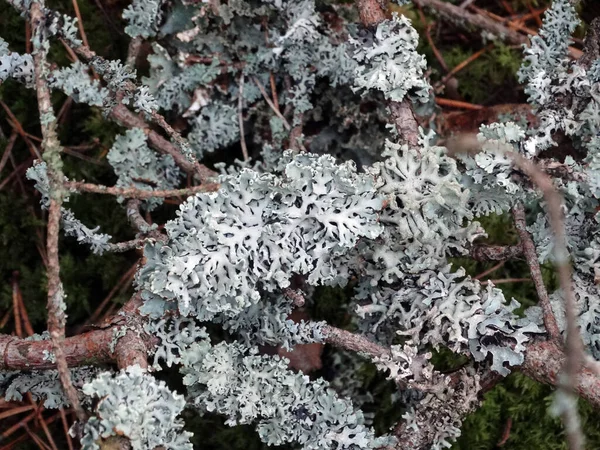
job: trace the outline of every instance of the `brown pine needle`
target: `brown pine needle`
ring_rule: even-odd
[[[438,97],[436,97],[435,101],[437,105],[464,109],[475,110],[479,110],[484,109],[484,106],[470,103],[456,100],[449,99]]]
[[[35,405],[27,405],[23,406],[17,407],[12,408],[7,411],[0,413],[0,419],[4,419],[19,414],[23,412],[29,411],[35,408]]]

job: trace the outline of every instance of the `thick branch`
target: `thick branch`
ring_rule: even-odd
[[[90,183],[69,181],[64,183],[65,188],[75,191],[120,196],[127,198],[143,199],[154,198],[162,198],[183,196],[187,197],[199,192],[205,192],[214,191],[219,188],[219,184],[214,183],[210,184],[205,184],[182,189],[164,190],[145,190],[134,188],[125,188],[104,186]]]
[[[529,345],[525,353],[525,360],[521,368],[522,372],[526,375],[535,380],[553,386],[559,386],[561,382],[560,376],[566,363],[566,356],[557,343],[550,341],[539,341]],[[600,379],[593,371],[584,366],[579,372],[575,378],[574,388],[578,395],[593,404],[595,407],[600,408]]]
[[[146,360],[149,350],[158,344],[159,339],[144,332],[142,318],[139,314],[138,309],[142,302],[139,295],[134,295],[121,309],[119,313],[102,323],[98,329],[70,337],[65,338],[62,346],[68,367],[75,367],[85,365],[98,365],[116,362],[121,367],[126,367],[133,364],[147,365]],[[57,364],[47,359],[46,353],[53,351],[51,341],[46,340],[40,341],[27,340],[0,334],[0,370],[32,370],[55,369]],[[122,330],[126,326],[127,332],[123,337],[118,337],[118,331]]]
[[[98,365],[112,363],[125,360],[123,351],[117,353],[117,349],[130,345],[127,336],[121,337],[114,348],[112,344],[118,324],[108,328],[95,330],[66,338],[63,342],[63,349],[68,366],[73,367],[88,365]],[[34,341],[17,338],[12,336],[0,335],[0,370],[33,370],[56,369],[56,364],[46,358],[46,354],[53,351],[51,341]],[[142,333],[141,338],[144,345],[144,351],[147,355],[147,349],[157,344],[156,338]]]

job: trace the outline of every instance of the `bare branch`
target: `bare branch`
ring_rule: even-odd
[[[282,120],[283,125],[285,129],[289,131],[291,127],[289,123],[285,117],[281,112],[278,107],[269,97],[264,87],[256,77],[251,77],[261,93],[264,99],[276,115],[278,117]],[[276,93],[276,90],[273,89],[273,92]]]
[[[584,360],[584,349],[577,323],[577,309],[574,290],[572,284],[572,271],[569,254],[566,243],[566,236],[562,206],[562,197],[556,189],[550,177],[546,174],[533,163],[516,153],[512,153],[515,164],[527,175],[542,192],[547,204],[549,220],[554,236],[554,246],[555,262],[557,269],[561,288],[565,303],[566,331],[567,335],[565,349],[567,357],[565,361],[565,375],[561,381],[560,388],[564,390],[565,394],[572,394],[577,384],[577,377]],[[563,420],[570,450],[575,450],[583,448],[583,435],[580,428],[578,418],[578,410],[574,407],[565,407],[563,414]]]
[[[124,104],[118,104],[113,107],[109,113],[109,117],[118,123],[128,128],[138,128],[142,129],[148,138],[149,144],[158,151],[172,156],[176,164],[186,172],[191,174],[196,173],[201,180],[206,180],[216,177],[217,173],[196,161],[189,161],[180,151],[177,147],[158,133],[150,128],[144,120],[138,115],[133,113]]]
[[[144,332],[140,316],[128,310],[139,306],[139,301],[134,298],[122,310],[126,315],[116,315],[99,329],[94,330],[64,339],[62,347],[68,367],[75,367],[85,365],[98,365],[117,362],[122,367],[145,361],[149,349],[157,344],[158,338],[149,335]],[[33,370],[56,369],[57,365],[47,358],[47,353],[53,351],[53,345],[51,341],[43,340],[36,341],[22,339],[6,335],[0,335],[0,370],[19,370],[28,371]],[[121,326],[127,326],[127,333],[114,344],[116,332]],[[143,349],[139,344],[143,342]]]
[[[486,245],[476,245],[471,248],[470,255],[472,258],[478,261],[501,261],[515,258],[521,256],[523,252],[521,245],[504,246]]]
[[[544,284],[542,275],[535,246],[531,237],[526,228],[525,212],[522,204],[518,204],[513,210],[513,214],[516,228],[521,240],[522,250],[528,264],[538,297],[540,306],[542,310],[545,328],[552,339],[560,339],[560,332],[550,302],[548,293]]]
[[[164,190],[146,190],[134,188],[128,188],[112,187],[82,182],[68,181],[63,184],[66,189],[82,192],[119,196],[127,198],[143,199],[177,197],[181,196],[188,197],[200,192],[208,192],[218,190],[220,184],[212,183],[182,189]]]
[[[373,358],[380,358],[386,356],[391,357],[391,351],[390,350],[375,343],[362,336],[334,327],[327,325],[324,330],[326,335],[326,342],[338,347],[348,350],[356,352],[364,353]]]
[[[249,159],[248,151],[245,139],[244,123],[243,114],[243,104],[244,106],[243,97],[243,93],[245,80],[243,72],[240,77],[238,95],[238,120],[240,135],[240,142],[244,161],[248,161]]]

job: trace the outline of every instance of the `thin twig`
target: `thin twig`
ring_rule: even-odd
[[[60,270],[58,246],[62,198],[62,188],[59,183],[63,178],[60,160],[60,145],[56,131],[56,122],[50,97],[50,90],[45,78],[48,70],[46,59],[47,49],[45,45],[45,21],[43,0],[31,3],[30,17],[32,28],[32,40],[34,51],[34,63],[36,91],[43,139],[42,143],[45,159],[48,164],[48,174],[50,182],[50,200],[47,229],[48,281],[48,327],[60,380],[67,397],[77,415],[78,419],[82,421],[86,421],[86,414],[82,407],[76,390],[72,383],[65,355],[62,347],[65,337],[65,323],[64,302],[60,277]]]
[[[286,130],[290,131],[291,126],[279,109],[273,102],[269,97],[264,87],[256,77],[251,77],[261,93],[263,97],[269,106],[273,111],[277,117],[281,119]]]
[[[91,183],[87,183],[80,181],[68,181],[63,183],[65,188],[74,191],[91,193],[112,195],[127,198],[143,199],[156,198],[179,197],[179,196],[188,197],[200,192],[209,192],[218,190],[219,184],[213,183],[181,189],[165,190],[145,190],[131,187],[131,188],[110,187]]]
[[[392,355],[390,350],[375,343],[362,336],[328,325],[326,325],[324,331],[326,338],[326,342],[338,347],[357,352],[364,353],[374,358],[388,357]]]
[[[437,93],[441,92],[442,89],[452,77],[462,70],[485,53],[487,51],[491,50],[494,46],[492,43],[476,52],[469,57],[464,60],[448,72],[434,88]]]
[[[488,18],[494,21],[498,24],[502,24],[506,23],[510,27],[528,34],[532,36],[538,35],[538,32],[532,29],[518,24],[488,11],[484,9],[475,7],[474,5],[470,5],[469,8],[477,13],[477,15],[487,19]],[[582,56],[582,51],[571,46],[569,46],[568,49],[569,53],[572,58],[577,59]],[[415,0],[418,1],[440,1],[438,0]],[[513,43],[518,44],[518,42],[510,42]],[[502,27],[504,25],[499,25]]]
[[[136,261],[131,267],[121,278],[115,285],[89,318],[86,321],[84,325],[97,322],[100,317],[102,311],[115,295],[122,286],[127,284],[133,277],[138,267],[139,261]]]
[[[490,283],[495,285],[500,284],[513,283],[526,282],[530,282],[533,280],[530,278],[507,278],[503,279],[490,279],[486,280],[486,283]]]
[[[133,113],[124,104],[118,104],[110,110],[109,117],[118,123],[129,128],[141,128],[148,138],[148,143],[161,153],[171,155],[178,166],[188,173],[196,173],[200,179],[204,181],[215,177],[216,173],[210,169],[196,161],[189,161],[181,152],[179,148],[155,131],[151,129],[145,121],[140,116]]]
[[[535,286],[543,316],[544,324],[550,337],[554,339],[560,339],[560,332],[550,302],[549,296],[544,283],[536,249],[530,234],[527,230],[524,206],[520,204],[513,208],[513,215],[516,229],[521,241],[524,256],[530,269],[531,276]]]
[[[245,80],[243,72],[240,77],[238,93],[238,122],[240,134],[240,141],[242,153],[244,161],[248,161],[249,159],[248,151],[245,139],[244,125],[243,110],[244,105],[243,98],[243,92]]]
[[[12,151],[12,149],[15,143],[18,136],[17,132],[13,130],[13,131],[5,148],[1,159],[0,160],[0,172],[3,170],[7,162]]]
[[[128,51],[126,61],[126,65],[133,69],[135,67],[136,63],[143,41],[140,36],[137,36],[131,40],[128,47]]]
[[[273,103],[277,111],[280,111],[276,84],[274,75],[271,71],[270,74],[269,79],[270,83],[271,91],[273,99]]]
[[[483,278],[491,273],[492,273],[502,267],[506,262],[507,261],[500,261],[499,263],[481,273],[473,278],[478,280]]]
[[[547,206],[549,220],[554,236],[554,245],[555,263],[565,304],[566,332],[567,333],[565,347],[566,359],[564,368],[566,376],[562,380],[560,387],[564,394],[575,398],[575,388],[577,384],[577,377],[584,360],[583,344],[577,323],[577,308],[572,281],[572,271],[569,254],[566,243],[566,235],[562,205],[562,197],[556,189],[550,177],[529,160],[516,153],[512,153],[514,162],[534,183],[543,193]],[[577,408],[573,406],[564,408],[563,419],[567,440],[570,450],[577,450],[583,448],[583,434],[580,428]]]
[[[478,261],[503,261],[516,258],[522,255],[522,248],[520,244],[518,245],[505,246],[487,245],[476,245],[471,248],[470,253],[470,257]]]

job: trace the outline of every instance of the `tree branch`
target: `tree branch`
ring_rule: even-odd
[[[215,183],[203,184],[199,186],[194,186],[189,188],[168,190],[146,190],[134,188],[128,188],[112,187],[83,182],[84,181],[68,181],[63,184],[66,189],[82,192],[121,196],[127,198],[142,199],[175,197],[182,196],[187,197],[199,192],[208,192],[218,190],[219,184]]]
[[[560,332],[550,302],[548,293],[544,284],[536,249],[530,234],[526,228],[526,221],[524,208],[521,203],[513,208],[513,215],[516,228],[520,238],[523,252],[530,270],[531,276],[535,286],[543,316],[544,325],[549,335],[552,339],[560,340]]]
[[[141,128],[148,138],[149,144],[155,149],[161,153],[171,155],[178,166],[187,173],[192,174],[196,173],[201,180],[207,180],[216,177],[217,173],[196,161],[190,161],[183,155],[177,147],[158,133],[150,128],[146,122],[138,115],[133,113],[124,104],[117,104],[110,110],[109,117],[118,123],[128,128]]]
[[[561,380],[559,387],[564,391],[565,395],[572,395],[577,385],[577,377],[584,360],[584,353],[583,344],[577,323],[577,308],[572,281],[572,271],[569,254],[566,242],[566,235],[562,205],[562,197],[554,186],[551,178],[529,160],[516,153],[512,153],[514,162],[533,182],[543,193],[547,206],[549,220],[554,236],[554,245],[555,263],[565,304],[566,332],[567,333],[565,347],[566,356],[564,370],[565,375]],[[563,407],[562,416],[570,450],[582,449],[583,445],[583,435],[581,431],[576,407]]]
[[[470,253],[470,257],[478,261],[502,261],[515,258],[521,256],[523,253],[522,245],[517,245],[506,246],[486,245],[477,245],[472,247]]]
[[[380,358],[386,356],[391,357],[391,351],[390,350],[375,343],[360,335],[328,325],[326,325],[324,329],[326,336],[325,342],[326,342],[337,347],[352,351],[366,354],[372,358]]]
[[[529,377],[539,382],[553,386],[559,386],[561,383],[560,376],[566,363],[566,358],[565,354],[561,349],[558,343],[551,341],[538,341],[529,345],[525,353],[525,360],[520,370]],[[573,386],[578,395],[590,402],[595,408],[600,408],[600,378],[596,375],[594,371],[587,367],[582,367],[580,371],[575,375]]]
[[[406,98],[401,102],[389,101],[388,105],[390,112],[390,116],[397,130],[399,137],[399,143],[403,144],[407,144],[413,147],[418,147],[419,133],[418,124],[408,98]],[[356,3],[362,24],[366,27],[371,28],[377,27],[377,25],[387,19],[386,15],[387,11],[384,10],[378,0],[356,0]]]
[[[497,36],[501,39],[511,44],[521,45],[529,42],[528,38],[516,31],[506,27],[499,23],[487,17],[477,14],[473,14],[468,12],[464,9],[450,3],[439,0],[413,0],[416,5],[430,9],[435,13],[448,20],[459,25],[464,26],[465,23],[478,29],[487,31]]]
[[[33,57],[34,63],[36,91],[41,124],[43,157],[47,163],[50,191],[50,201],[47,228],[47,252],[48,262],[47,266],[48,288],[48,329],[50,334],[52,350],[55,356],[59,377],[65,393],[79,420],[86,421],[86,414],[81,405],[76,390],[73,386],[63,348],[66,321],[64,299],[61,280],[58,247],[63,191],[60,181],[63,179],[62,164],[60,157],[61,148],[56,131],[56,120],[50,98],[50,91],[46,79],[48,71],[46,59],[48,45],[46,39],[45,23],[46,19],[43,12],[44,5],[42,0],[31,3],[30,18],[32,29]]]

